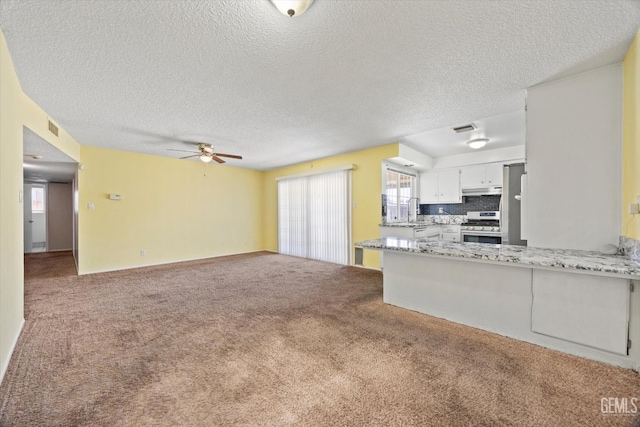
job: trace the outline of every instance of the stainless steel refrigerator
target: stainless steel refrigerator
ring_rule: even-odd
[[[520,199],[521,191],[521,177],[525,172],[524,163],[516,163],[518,164],[505,165],[503,169],[503,187],[500,212],[500,226],[502,237],[502,244],[526,246],[528,241],[521,239],[521,203]]]

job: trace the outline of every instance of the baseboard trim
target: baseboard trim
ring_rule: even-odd
[[[22,319],[19,329],[10,348],[9,354],[5,364],[2,366],[2,370],[0,372],[0,384],[1,384],[8,369],[9,364],[16,346],[19,338],[23,329],[25,323],[25,319]]]
[[[166,265],[180,263],[185,262],[205,260],[208,259],[212,259],[229,256],[239,255],[262,252],[272,252],[268,250],[256,250],[223,254],[218,255],[178,260],[166,262],[161,262],[145,264],[141,265],[118,268],[109,269],[84,272],[79,272],[78,270],[78,275],[84,275],[97,274],[111,272],[128,270],[162,265]]]
[[[381,268],[371,267],[362,265],[358,265],[354,264],[349,266],[354,267],[365,269],[377,271],[380,271],[381,273],[382,269]]]

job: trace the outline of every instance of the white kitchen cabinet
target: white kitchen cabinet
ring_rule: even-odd
[[[460,170],[448,170],[446,171],[427,173],[420,175],[420,204],[426,204],[451,203],[461,203],[460,180]]]
[[[490,164],[465,167],[461,169],[461,186],[463,189],[472,188],[502,186],[503,166],[501,163],[493,163],[495,164]]]
[[[486,170],[484,165],[475,166],[465,167],[461,168],[461,186],[464,190],[464,188],[473,188],[480,187],[484,185],[485,175]]]
[[[407,238],[411,239],[414,238],[414,228],[409,226],[405,227],[397,226],[380,226],[380,237],[383,238],[388,237]]]
[[[485,176],[486,180],[485,182],[490,186],[503,186],[503,175],[504,165],[501,163],[495,163],[493,164],[486,164],[486,172]]]
[[[441,236],[441,225],[431,225],[427,227],[416,232],[415,238],[423,238],[429,240],[440,240]]]
[[[411,239],[416,238],[425,238],[431,240],[440,240],[441,234],[441,225],[420,226],[418,227],[412,225],[407,227],[399,226],[380,226],[380,238],[388,237],[407,238]]]
[[[436,171],[436,173],[428,173],[420,174],[419,183],[420,181],[419,192],[420,204],[439,203],[439,175]]]
[[[460,225],[443,225],[442,228],[441,240],[445,241],[458,242],[461,240]]]

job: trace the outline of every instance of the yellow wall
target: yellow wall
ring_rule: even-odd
[[[11,354],[11,349],[19,333],[23,320],[23,212],[22,205],[19,201],[19,193],[23,186],[22,155],[23,129],[21,114],[22,91],[9,54],[4,37],[0,31],[0,377],[4,374]]]
[[[640,218],[636,218],[630,223],[631,215],[627,213],[629,204],[638,202],[637,198],[640,197],[640,68],[640,31],[639,31],[624,60],[623,67],[623,84],[624,88],[623,97],[623,179],[622,202],[622,234],[640,241]]]
[[[277,224],[277,187],[276,178],[301,173],[331,168],[355,163],[357,169],[352,172],[353,216],[353,242],[370,239],[379,238],[379,225],[381,221],[382,160],[398,156],[398,143],[303,163],[266,172],[264,182],[264,218],[263,237],[265,250],[278,251]],[[366,250],[364,254],[364,265],[369,267],[380,268],[378,252]]]
[[[263,246],[261,234],[262,222],[262,185],[264,172],[206,163],[82,146],[81,156],[84,169],[79,172],[79,237],[80,261],[79,270],[81,274],[93,272],[211,257],[220,255],[261,250]],[[109,193],[121,194],[122,201],[109,200]],[[88,210],[88,203],[94,203],[95,210]],[[146,256],[139,255],[142,248],[148,252]]]
[[[38,105],[25,94],[23,94],[22,106],[23,114],[23,121],[24,125],[45,140],[76,161],[80,163],[80,144],[43,111]],[[58,126],[59,130],[57,137],[48,130],[48,122],[49,120]]]

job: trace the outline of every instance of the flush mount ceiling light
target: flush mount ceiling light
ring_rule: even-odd
[[[313,1],[314,0],[271,0],[271,1],[281,13],[290,17],[298,16],[303,14],[308,8]]]
[[[467,142],[466,144],[470,147],[474,149],[478,149],[484,147],[489,140],[490,139],[484,138],[480,138],[478,139],[474,139]]]

